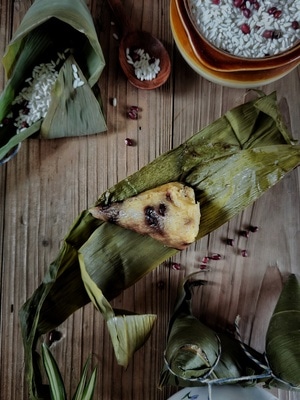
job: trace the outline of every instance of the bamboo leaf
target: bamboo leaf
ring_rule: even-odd
[[[89,379],[90,380],[87,380],[88,372],[88,368],[90,364],[91,360],[90,356],[86,362],[83,369],[80,380],[77,387],[73,397],[72,400],[91,400],[95,389],[96,379],[97,367],[95,367]]]
[[[220,332],[216,332],[206,325],[193,315],[192,306],[192,287],[204,283],[201,281],[191,281],[193,274],[184,279],[183,283],[179,286],[177,298],[173,314],[172,315],[169,324],[165,354],[165,364],[161,372],[159,386],[171,385],[183,387],[188,386],[202,386],[209,382],[230,383],[239,382],[241,378],[245,384],[252,384],[258,380],[262,380],[261,376],[263,372],[263,368],[257,365],[251,357],[263,361],[263,356],[249,347],[243,344],[243,348],[238,340],[228,334]],[[243,349],[246,347],[251,356],[250,358]]]
[[[64,385],[62,377],[56,362],[52,354],[44,342],[42,345],[42,353],[44,366],[50,383],[50,391],[52,400],[66,400],[66,394]]]
[[[88,368],[90,364],[91,359],[89,358],[88,358],[85,364],[82,372],[81,377],[72,400],[82,400],[82,398],[86,384],[87,376],[88,372]]]
[[[104,296],[102,291],[91,278],[86,270],[84,258],[81,252],[79,254],[79,258],[83,282],[91,300],[101,313],[106,321],[114,349],[116,358],[119,364],[125,367],[127,366],[135,351],[141,347],[149,336],[156,318],[156,315],[126,315],[126,311],[120,315],[116,315],[110,304]]]
[[[90,400],[94,397],[93,396],[95,390],[96,378],[97,369],[96,367],[93,371],[91,376],[85,388],[82,398],[78,398],[78,400]]]
[[[52,97],[48,112],[43,121],[41,127],[41,137],[50,139],[71,136],[81,136],[83,131],[87,135],[97,133],[103,131],[104,122],[103,118],[99,118],[101,111],[100,105],[95,96],[79,66],[73,56],[69,56],[61,69],[52,92]],[[76,88],[73,87],[73,66],[76,66],[79,77],[84,84],[80,87]]]
[[[300,300],[300,283],[296,275],[291,274],[284,285],[283,289],[271,318],[268,328],[266,338],[266,353],[268,361],[275,377],[279,382],[276,384],[286,383],[287,387],[289,384],[291,388],[300,389]]]

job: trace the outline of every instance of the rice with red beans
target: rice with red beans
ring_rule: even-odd
[[[257,0],[190,0],[190,4],[193,17],[200,31],[207,40],[217,47],[239,57],[259,58],[279,54],[295,45],[300,39],[300,0],[280,0],[276,1],[272,0],[267,1]]]

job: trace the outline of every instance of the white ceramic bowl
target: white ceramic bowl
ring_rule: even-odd
[[[244,387],[233,385],[224,385],[220,386],[212,386],[212,400],[279,400],[272,393],[266,390],[259,387]],[[208,386],[202,387],[188,387],[181,390],[169,398],[169,400],[208,400]]]

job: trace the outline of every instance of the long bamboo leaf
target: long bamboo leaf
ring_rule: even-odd
[[[280,387],[282,383],[286,383],[292,389],[300,389],[300,282],[296,275],[291,274],[284,285],[283,289],[271,318],[266,337],[266,355],[269,363],[274,375],[275,381],[271,382]]]
[[[43,362],[50,384],[50,391],[52,400],[66,400],[66,394],[64,385],[62,377],[56,362],[53,356],[46,345],[43,342],[42,347]]]
[[[95,387],[96,379],[97,367],[95,367],[89,379],[88,378],[88,368],[90,364],[91,360],[90,356],[86,362],[83,369],[80,380],[77,387],[73,397],[72,400],[90,400],[92,399]]]
[[[91,376],[86,385],[82,398],[79,399],[81,400],[92,400],[94,393],[95,389],[96,379],[97,368],[96,367],[93,371]]]

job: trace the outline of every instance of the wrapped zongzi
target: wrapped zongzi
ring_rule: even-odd
[[[99,91],[96,84],[104,67],[105,63],[103,55],[91,14],[84,0],[35,0],[25,15],[7,48],[2,60],[6,75],[7,83],[0,97],[0,163],[6,161],[6,156],[25,139],[34,134],[40,133],[43,138],[50,138],[85,135],[105,131],[106,127]]]

